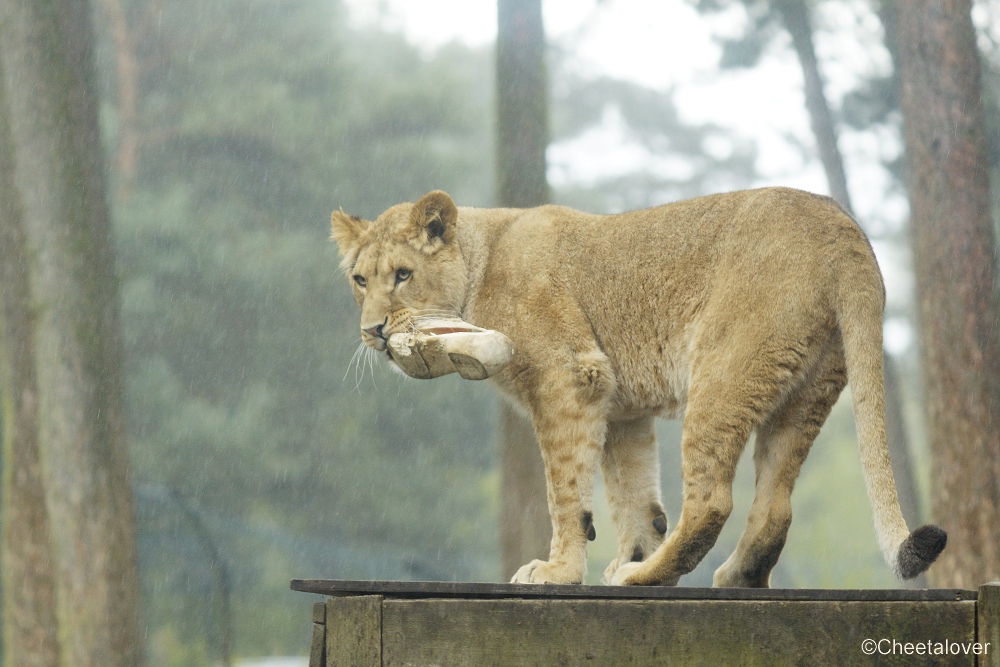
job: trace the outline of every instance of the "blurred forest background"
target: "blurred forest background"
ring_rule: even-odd
[[[125,393],[149,664],[174,667],[216,664],[226,643],[238,657],[302,654],[308,645],[310,596],[288,592],[290,578],[500,580],[497,404],[489,386],[451,378],[419,382],[354,360],[359,339],[356,307],[326,235],[332,208],[371,218],[389,206],[443,188],[462,206],[495,206],[493,47],[454,42],[428,48],[386,22],[352,20],[350,6],[333,0],[102,0],[94,2],[103,140],[106,148],[123,332]],[[755,138],[728,126],[691,121],[678,111],[672,89],[660,89],[583,68],[573,32],[548,45],[551,200],[593,212],[620,211],[707,193],[802,179],[763,170]],[[849,397],[846,391],[816,443],[793,497],[795,520],[771,585],[786,587],[897,587],[878,552],[860,468]],[[883,261],[891,260],[889,320],[921,510],[929,520],[928,471],[912,310],[898,101],[882,43],[865,43],[876,66],[831,100],[836,126],[873,142],[888,179],[879,190],[896,208],[861,218]],[[750,1],[688,3],[714,22],[722,12],[732,28],[719,33],[720,72],[757,68],[762,61],[797,58],[773,4]],[[977,3],[989,156],[994,182],[1000,165],[1000,54],[989,18],[1000,18],[994,2]],[[843,15],[861,32],[880,34],[878,2],[809,1],[823,65],[844,35]],[[711,585],[711,573],[735,547],[752,495],[752,472],[745,459],[738,475],[734,513],[710,556],[680,585]],[[673,527],[680,510],[679,423],[660,424],[665,504]],[[613,530],[601,498],[588,578],[594,584],[615,551]],[[611,140],[639,157],[593,175],[573,163],[581,153],[606,151]],[[802,169],[818,174],[816,146],[788,133]],[[595,22],[612,0],[594,4]]]

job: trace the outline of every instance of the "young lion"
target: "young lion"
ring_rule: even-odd
[[[531,419],[543,454],[553,535],[548,561],[533,560],[516,571],[513,583],[580,583],[586,570],[586,542],[592,530],[592,488],[600,464],[618,537],[618,556],[604,572],[604,582],[620,585],[672,585],[695,567],[713,545],[732,508],[731,485],[738,460],[752,430],[756,432],[756,492],[746,528],[733,555],[714,573],[715,586],[767,587],[791,522],[790,494],[807,453],[847,380],[851,383],[863,467],[881,552],[897,576],[908,580],[926,569],[946,545],[946,533],[933,525],[909,532],[900,511],[887,450],[884,420],[882,352],[883,283],[871,246],[858,225],[832,199],[786,188],[767,188],[705,197],[618,215],[591,215],[555,205],[521,210],[458,208],[444,191],[389,208],[372,223],[335,211],[331,229],[361,312],[361,334],[365,344],[390,356],[388,335],[410,329],[415,315],[446,310],[478,326],[503,332],[515,343],[514,360],[492,379],[503,395]],[[683,505],[678,524],[670,535],[661,501],[653,417],[682,417]]]

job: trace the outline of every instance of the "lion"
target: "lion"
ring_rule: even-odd
[[[716,587],[768,587],[792,519],[790,496],[805,457],[847,381],[851,384],[861,459],[881,554],[898,578],[911,579],[928,568],[946,545],[946,532],[929,524],[910,533],[901,514],[887,448],[884,412],[882,334],[885,289],[871,244],[856,222],[833,199],[788,188],[773,187],[700,197],[648,209],[609,215],[588,214],[554,204],[526,209],[457,207],[448,194],[434,190],[416,202],[392,206],[372,222],[334,211],[331,232],[360,310],[363,343],[393,359],[386,342],[390,334],[411,330],[420,314],[447,312],[483,328],[501,331],[514,342],[514,359],[489,381],[533,425],[544,461],[552,535],[548,560],[534,560],[517,570],[511,583],[581,583],[586,571],[586,542],[593,538],[592,491],[600,466],[618,540],[617,558],[606,568],[602,581],[615,585],[676,585],[712,548],[733,507],[731,488],[737,463],[753,431],[756,490],[746,527],[733,554],[713,574]],[[683,506],[670,535],[660,492],[655,417],[682,418]]]

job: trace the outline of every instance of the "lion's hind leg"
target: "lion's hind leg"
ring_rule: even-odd
[[[715,587],[769,587],[770,574],[784,546],[792,515],[790,496],[802,464],[847,380],[842,350],[838,344],[828,355],[799,392],[757,429],[754,457],[756,476],[756,492],[749,514],[747,525],[735,551],[715,573],[713,582]]]
[[[731,488],[736,466],[743,448],[756,421],[753,412],[744,408],[726,414],[720,408],[721,404],[732,407],[737,398],[723,386],[705,384],[702,388],[708,396],[731,398],[720,404],[693,396],[689,399],[681,445],[682,455],[683,505],[677,525],[662,545],[643,562],[622,564],[611,580],[614,585],[675,585],[681,575],[691,571],[712,547],[733,507]]]
[[[711,330],[700,347],[705,351],[701,358],[694,360],[681,441],[683,489],[683,505],[677,525],[665,542],[643,563],[625,563],[614,575],[612,583],[626,585],[675,585],[680,576],[693,570],[715,543],[732,509],[732,483],[738,461],[752,430],[764,423],[782,404],[791,389],[800,385],[818,360],[824,343],[811,336],[799,338],[777,336],[769,327],[761,326],[756,330],[745,327],[739,331]],[[752,324],[765,325],[769,320],[764,319]]]
[[[658,448],[655,436],[653,416],[628,421],[609,423],[601,465],[611,516],[617,532],[618,555],[608,566],[602,578],[603,583],[609,583],[620,564],[642,561],[662,543],[667,530],[667,518],[660,499]]]

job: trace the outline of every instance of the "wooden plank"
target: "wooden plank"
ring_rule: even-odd
[[[977,641],[984,645],[984,653],[980,658],[979,666],[984,667],[1000,667],[1000,582],[992,582],[979,587],[977,635]]]
[[[309,667],[325,667],[325,651],[326,633],[324,624],[314,623],[313,626],[312,639],[310,648]]]
[[[976,602],[860,602],[637,600],[465,600],[457,599],[385,600],[383,604],[383,658],[385,667],[428,665],[463,667],[522,665],[730,665],[804,665],[835,664],[841,667],[860,665],[975,665],[975,655],[920,655],[917,642],[932,649],[947,642],[975,642]],[[865,638],[880,642],[885,654],[866,655],[861,645]],[[893,656],[892,639],[900,644]],[[912,653],[906,654],[905,643],[910,642]]]
[[[326,603],[326,620],[325,667],[382,667],[382,614],[383,598],[379,596],[357,596],[355,597],[330,597]]]
[[[291,582],[292,590],[332,596],[379,595],[389,598],[434,598],[507,599],[653,599],[684,600],[757,600],[876,601],[945,601],[976,600],[979,592],[972,590],[950,589],[927,589],[921,590],[899,589],[876,590],[802,589],[756,589],[722,588],[591,586],[587,585],[550,585],[432,582],[325,580],[306,580],[296,579]]]
[[[316,602],[313,606],[313,628],[311,645],[310,650],[309,667],[324,667],[325,659],[325,647],[326,635],[325,628],[326,606],[324,602]]]
[[[325,623],[326,615],[326,607],[325,602],[316,602],[313,606],[313,622],[322,624]]]

